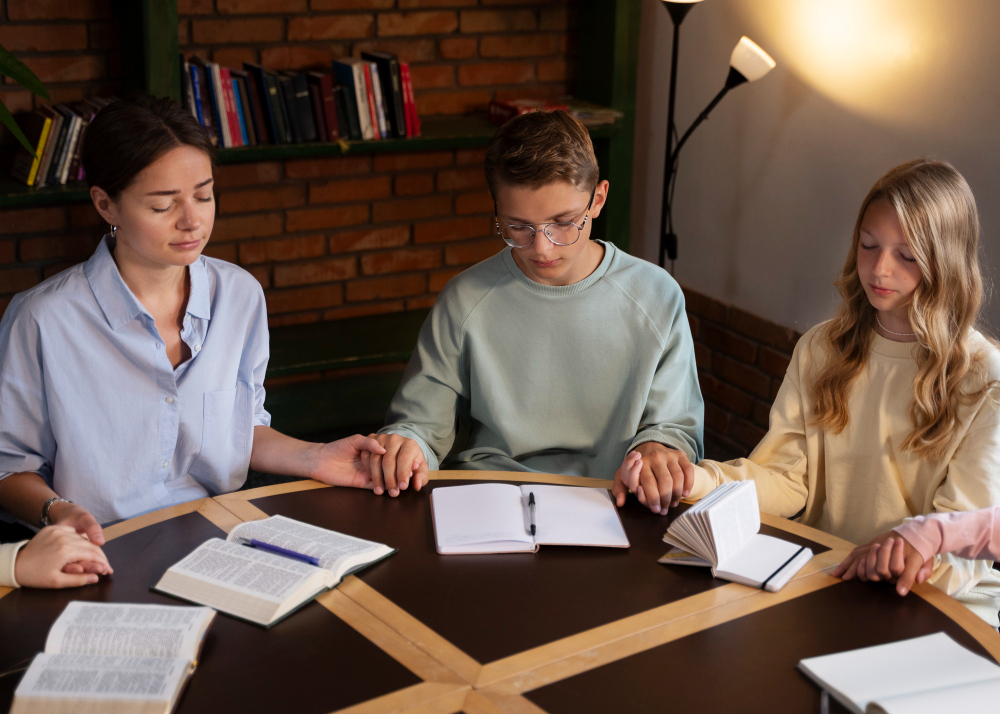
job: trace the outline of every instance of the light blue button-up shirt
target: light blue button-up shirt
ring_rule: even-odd
[[[38,472],[58,494],[87,508],[101,524],[175,504],[238,489],[246,480],[255,426],[271,424],[264,406],[263,381],[269,354],[265,299],[259,283],[246,271],[226,262],[202,256],[190,266],[190,293],[181,333],[192,357],[174,370],[150,313],[141,305],[124,282],[111,255],[112,240],[107,235],[88,262],[73,267],[14,297],[0,323],[0,479],[18,472]]]

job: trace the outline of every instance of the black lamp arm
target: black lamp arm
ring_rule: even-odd
[[[730,68],[730,71],[724,86],[703,111],[699,115],[679,140],[671,155],[671,159],[669,165],[671,174],[674,170],[679,152],[682,147],[690,136],[699,125],[705,121],[710,113],[730,90],[740,84],[747,82],[746,78],[734,68]]]

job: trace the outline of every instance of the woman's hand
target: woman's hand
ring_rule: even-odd
[[[629,479],[625,483],[626,488],[637,495],[639,502],[655,513],[665,515],[670,507],[678,505],[681,498],[689,495],[694,485],[694,468],[683,451],[671,448],[657,442],[645,442],[634,449],[641,457],[638,472],[633,475],[634,465],[627,471],[619,470],[623,477]]]
[[[926,560],[913,546],[897,533],[890,531],[881,535],[864,545],[854,549],[845,560],[832,571],[833,576],[848,580],[856,576],[863,581],[895,581],[897,591],[901,596],[907,594],[914,584],[923,582],[930,576],[934,562],[933,558]]]
[[[371,454],[381,455],[387,452],[375,438],[354,435],[347,438],[324,444],[315,444],[315,465],[310,475],[315,479],[331,485],[361,488],[369,487],[372,482],[368,459]]]
[[[363,459],[368,467],[374,493],[379,496],[386,492],[392,497],[396,497],[412,483],[414,490],[419,491],[428,481],[429,471],[421,449],[418,443],[412,439],[394,434],[371,434],[370,438],[375,439],[384,449],[382,454],[363,454]]]
[[[49,518],[53,525],[71,526],[78,533],[97,545],[103,545],[105,540],[101,526],[89,511],[75,503],[63,502],[57,502],[50,507]]]
[[[99,575],[110,575],[113,571],[101,549],[70,526],[54,525],[42,529],[18,552],[15,563],[15,578],[20,585],[29,587],[50,588],[76,587],[97,582]]]

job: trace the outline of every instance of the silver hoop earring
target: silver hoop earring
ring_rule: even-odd
[[[118,226],[112,225],[111,226],[111,235],[112,239],[116,239],[117,227]]]

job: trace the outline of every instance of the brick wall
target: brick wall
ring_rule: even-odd
[[[766,433],[770,408],[787,368],[793,348],[801,335],[792,330],[689,289],[684,288],[687,310],[693,336],[701,390],[705,400],[705,420],[706,442],[712,441],[716,451],[723,452],[725,458],[748,455]]]

